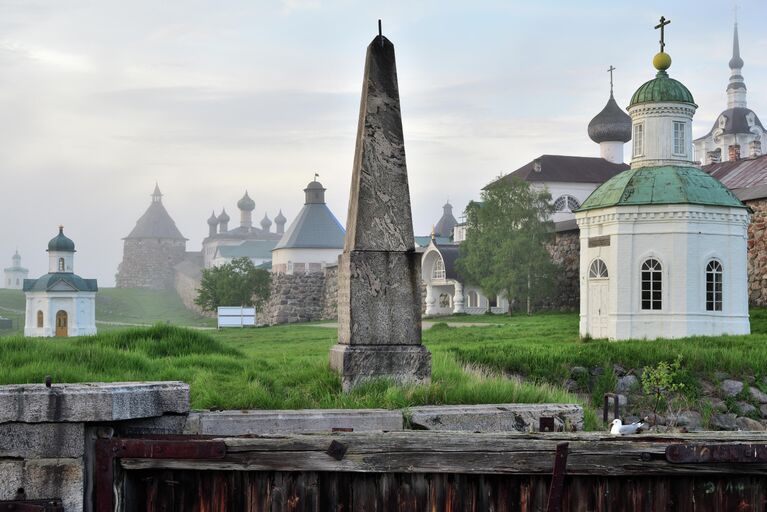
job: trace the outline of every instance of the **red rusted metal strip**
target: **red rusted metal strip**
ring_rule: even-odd
[[[112,512],[114,507],[114,492],[113,494],[115,460],[121,458],[174,459],[195,459],[206,460],[223,458],[226,454],[226,444],[222,441],[203,440],[161,439],[152,439],[114,438],[97,440],[95,449],[96,455],[95,495],[95,512]]]
[[[62,503],[59,499],[47,499],[45,500],[20,500],[0,501],[0,512],[65,512]]]
[[[562,508],[562,499],[564,488],[564,483],[568,452],[569,443],[565,442],[557,444],[553,468],[553,475],[549,491],[546,512],[561,512]]]
[[[716,445],[704,444],[689,445],[685,444],[676,444],[668,446],[665,453],[667,462],[684,464],[707,463],[767,463],[767,444],[752,444],[720,444]]]

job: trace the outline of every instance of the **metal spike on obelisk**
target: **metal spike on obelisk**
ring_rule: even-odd
[[[420,258],[415,249],[394,50],[393,44],[379,32],[367,49],[344,249],[339,261],[338,315],[339,319],[338,343],[330,350],[330,366],[341,374],[343,387],[346,392],[363,381],[375,378],[386,378],[398,383],[429,383],[431,373],[431,354],[421,343],[421,291]]]

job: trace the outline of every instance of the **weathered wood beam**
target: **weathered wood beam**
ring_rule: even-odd
[[[254,471],[329,471],[379,473],[399,472],[489,474],[551,474],[553,457],[557,443],[565,441],[569,442],[568,475],[679,475],[692,473],[767,475],[767,463],[733,464],[729,463],[675,464],[666,461],[665,452],[667,446],[680,443],[699,443],[722,444],[734,443],[767,444],[767,435],[752,433],[719,433],[618,437],[595,433],[561,434],[483,434],[416,432],[392,432],[388,433],[344,433],[319,435],[272,436],[224,439],[228,452],[223,459],[210,461],[178,460],[122,459],[121,464],[127,470],[165,468],[172,469]],[[342,458],[338,460],[327,453],[332,440],[347,448]]]

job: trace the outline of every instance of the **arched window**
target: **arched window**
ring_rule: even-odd
[[[662,307],[662,268],[660,262],[653,257],[644,261],[641,268],[641,310],[660,310]]]
[[[554,203],[554,207],[556,212],[571,212],[575,210],[580,207],[580,204],[576,198],[570,195],[565,194],[561,196],[556,199]]]
[[[472,290],[467,295],[467,300],[468,304],[467,307],[471,308],[475,308],[479,307],[479,298],[477,292]]]
[[[432,279],[438,280],[446,278],[446,273],[444,263],[441,257],[439,257],[435,260],[432,272]]]
[[[64,272],[65,270],[65,259],[63,258],[59,258],[58,263],[58,271],[60,272]]]
[[[37,313],[37,326],[38,328],[42,328],[43,327],[44,319],[43,313],[40,309]]]
[[[603,260],[597,259],[590,265],[589,275],[589,279],[604,279],[608,278],[608,271],[606,265]]]
[[[723,273],[722,266],[720,262],[716,260],[710,260],[706,267],[706,311],[722,311],[722,291],[723,287],[722,283]]]

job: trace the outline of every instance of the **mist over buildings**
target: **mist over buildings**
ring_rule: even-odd
[[[416,233],[427,234],[448,197],[458,214],[489,180],[545,153],[598,156],[598,147],[587,138],[586,124],[603,106],[609,92],[607,66],[616,65],[615,97],[625,107],[635,87],[654,76],[650,63],[656,42],[651,26],[661,14],[674,20],[667,33],[667,50],[675,60],[671,73],[690,88],[699,106],[693,135],[704,135],[724,106],[732,28],[731,3],[711,1],[705,10],[695,1],[632,3],[550,1],[544,6],[527,2],[413,2],[361,3],[310,1],[258,2],[45,1],[0,1],[0,177],[0,265],[7,266],[17,247],[32,278],[46,272],[46,245],[61,223],[77,245],[76,272],[112,287],[124,238],[147,207],[156,181],[161,186],[163,203],[188,241],[187,250],[199,250],[211,210],[236,213],[236,202],[247,188],[256,205],[254,220],[283,211],[290,223],[303,205],[303,187],[319,172],[330,209],[345,222],[365,48],[377,31],[376,20],[382,18],[385,35],[396,45],[406,149]],[[760,24],[767,14],[764,1],[740,1],[740,42],[751,109],[765,112],[767,77],[767,41]]]

